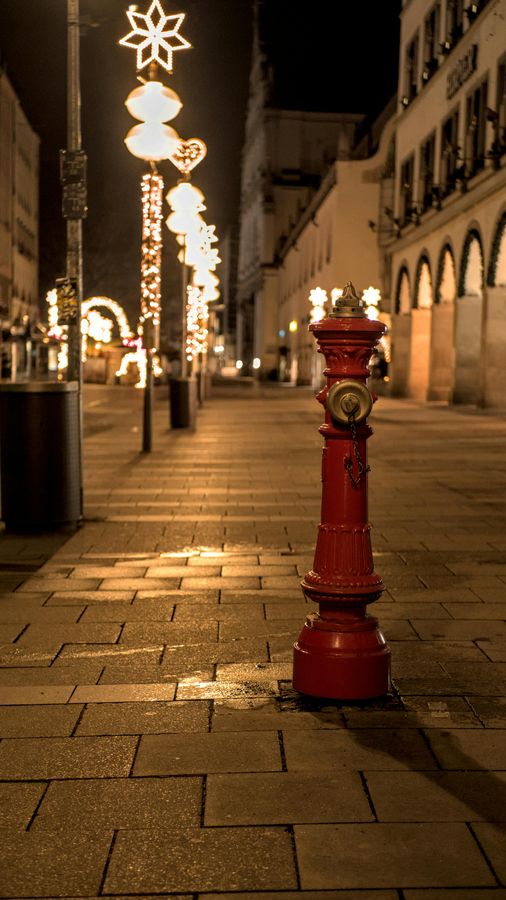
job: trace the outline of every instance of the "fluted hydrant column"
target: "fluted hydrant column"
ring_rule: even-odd
[[[313,696],[340,699],[365,699],[387,694],[390,681],[390,651],[374,617],[367,614],[366,606],[380,598],[385,586],[374,570],[368,517],[366,440],[374,433],[366,421],[374,401],[366,384],[369,373],[368,363],[374,348],[387,328],[382,323],[368,319],[352,286],[349,282],[330,316],[309,326],[326,361],[326,385],[317,397],[325,408],[325,422],[319,429],[325,440],[322,464],[322,507],[313,567],[302,580],[302,588],[307,598],[319,604],[319,613],[308,616],[294,648],[293,686],[296,690]]]

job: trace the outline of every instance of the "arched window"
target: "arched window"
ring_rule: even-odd
[[[480,235],[476,229],[471,229],[466,236],[463,249],[459,283],[459,296],[468,295],[482,297],[484,275],[483,254]]]
[[[411,294],[408,270],[404,265],[399,272],[397,284],[395,311],[398,314],[405,314],[411,312]]]
[[[435,303],[450,303],[454,302],[456,295],[456,277],[454,257],[450,245],[446,244],[441,251],[439,259],[437,281],[435,296]]]

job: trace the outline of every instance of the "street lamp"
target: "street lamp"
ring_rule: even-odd
[[[159,66],[172,73],[173,52],[192,46],[178,33],[185,14],[166,16],[160,0],[153,0],[146,14],[141,14],[133,6],[126,12],[132,29],[119,43],[137,50],[137,67],[139,71],[147,67],[149,80],[131,92],[126,101],[127,111],[140,122],[131,128],[124,141],[131,154],[149,163],[150,171],[143,176],[141,184],[142,202],[141,297],[141,313],[138,330],[142,340],[142,347],[138,346],[138,353],[144,355],[144,365],[140,364],[138,369],[145,368],[143,431],[143,452],[150,452],[152,447],[153,355],[153,349],[159,348],[160,332],[161,278],[163,178],[157,171],[156,163],[170,158],[177,150],[179,139],[177,132],[166,123],[176,117],[182,107],[178,94],[158,80]]]

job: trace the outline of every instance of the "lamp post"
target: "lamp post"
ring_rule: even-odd
[[[178,114],[182,104],[177,94],[159,81],[159,66],[172,73],[173,52],[191,46],[178,32],[185,14],[166,16],[160,0],[153,0],[146,14],[139,13],[133,6],[126,12],[132,29],[119,43],[137,50],[137,71],[148,67],[149,80],[131,92],[126,102],[127,109],[134,118],[141,121],[128,132],[125,142],[128,150],[135,156],[150,163],[150,172],[143,176],[142,188],[141,313],[138,332],[142,337],[142,348],[138,349],[145,359],[145,374],[143,432],[143,452],[150,452],[152,447],[153,359],[153,350],[160,345],[161,259],[162,241],[161,228],[163,193],[163,180],[156,169],[156,163],[168,159],[177,148],[179,137],[174,129],[166,124]]]

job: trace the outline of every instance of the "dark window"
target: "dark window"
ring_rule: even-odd
[[[418,33],[413,40],[407,46],[405,60],[405,92],[402,101],[406,107],[417,95],[418,79]]]
[[[439,43],[440,6],[438,2],[431,9],[425,20],[424,27],[424,50],[422,79],[423,83],[427,83],[438,68],[438,60],[437,56]]]
[[[446,22],[446,35],[442,50],[448,52],[456,45],[462,36],[463,30],[464,0],[448,0]]]
[[[487,96],[489,84],[485,81],[468,96],[466,103],[466,126],[465,149],[465,168],[467,177],[471,177],[484,167],[485,153]]]
[[[421,146],[420,157],[420,198],[423,212],[432,206],[433,198],[434,179],[435,157],[435,136],[434,134]]]
[[[506,150],[506,56],[500,60],[498,67],[497,80],[496,112],[497,114],[496,137],[499,147],[499,151],[502,155]]]
[[[401,227],[412,220],[415,211],[413,204],[414,174],[414,155],[411,155],[401,166],[400,199],[400,221]]]
[[[459,163],[459,155],[460,149],[458,144],[459,115],[457,109],[445,121],[442,126],[441,145],[440,176],[440,188],[441,196],[445,196],[451,193],[455,189]]]

